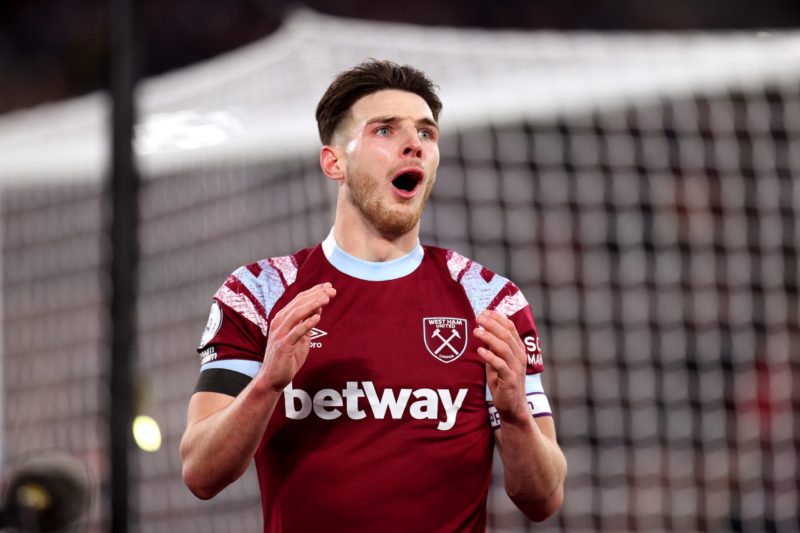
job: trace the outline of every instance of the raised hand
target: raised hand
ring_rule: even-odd
[[[309,331],[320,322],[322,310],[337,293],[330,283],[324,283],[315,286],[299,294],[275,315],[271,323],[263,364],[256,379],[263,379],[270,388],[280,393],[294,377],[305,362],[310,348]]]
[[[478,354],[486,363],[487,382],[495,406],[502,420],[521,420],[525,417],[530,417],[525,390],[525,381],[527,357],[525,347],[512,321],[498,312],[488,310],[481,313],[476,320],[479,327],[474,330],[476,337],[485,343],[485,347],[478,347]]]

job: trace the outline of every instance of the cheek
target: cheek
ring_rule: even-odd
[[[361,143],[360,137],[353,138],[346,146],[345,152],[349,157],[353,155],[359,147]]]
[[[368,177],[380,181],[400,163],[396,155],[397,149],[389,142],[367,137],[359,136],[348,142],[345,148],[349,171],[366,178]]]
[[[428,162],[428,166],[431,172],[431,173],[435,174],[438,168],[440,160],[440,156],[439,152],[438,147],[431,151],[430,158]]]
[[[395,149],[387,143],[377,143],[371,147],[371,156],[377,158],[383,159],[387,159],[391,157],[391,155],[395,153]]]
[[[358,166],[366,171],[370,174],[374,174],[380,177],[391,169],[393,156],[394,152],[391,148],[380,143],[373,143],[361,142],[351,156]]]

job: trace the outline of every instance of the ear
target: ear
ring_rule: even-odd
[[[334,181],[344,181],[344,161],[339,156],[338,149],[334,146],[326,145],[322,147],[320,154],[320,165],[323,172],[328,178]]]

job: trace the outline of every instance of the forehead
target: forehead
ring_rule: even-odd
[[[350,119],[357,125],[377,117],[390,116],[400,119],[409,118],[415,121],[422,119],[435,120],[428,105],[423,98],[414,93],[398,90],[381,90],[363,97],[356,101],[350,109]]]

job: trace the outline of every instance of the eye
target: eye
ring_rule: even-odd
[[[434,140],[436,139],[436,135],[435,131],[428,129],[421,129],[423,130],[419,130],[418,134],[420,139],[425,140]]]
[[[375,132],[378,136],[388,136],[391,132],[390,128],[385,126],[383,126],[376,129]]]

